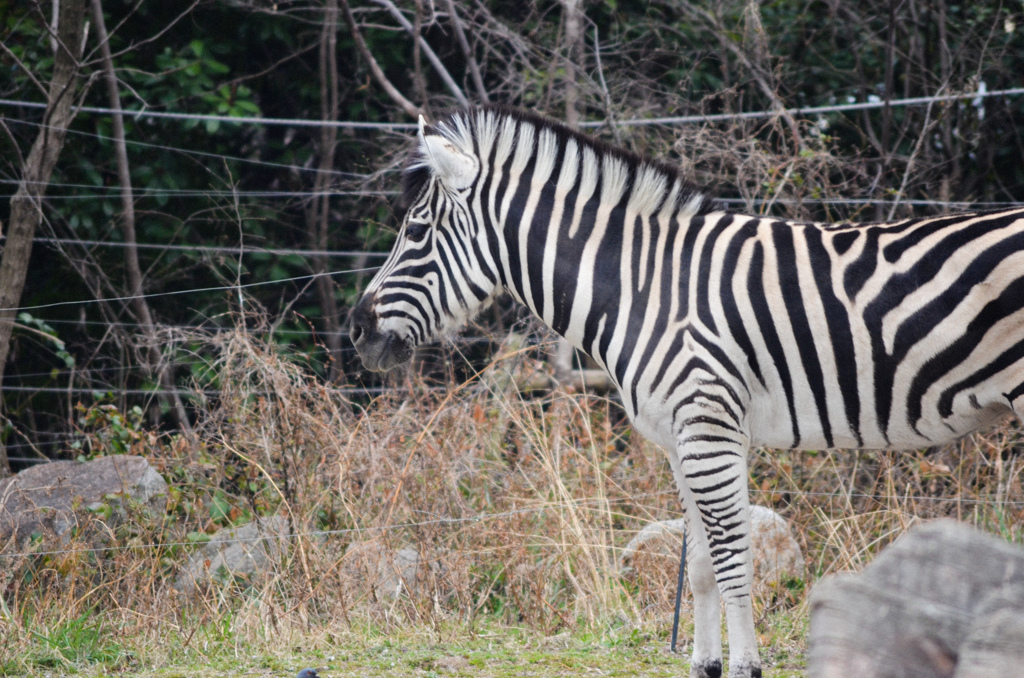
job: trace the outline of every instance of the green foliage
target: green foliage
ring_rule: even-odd
[[[65,342],[59,338],[57,331],[43,320],[35,317],[26,312],[20,312],[17,317],[22,326],[35,328],[42,336],[46,337],[48,341],[54,349],[54,353],[63,363],[66,368],[74,368],[76,363],[74,356],[67,351]]]
[[[194,39],[187,46],[175,51],[168,46],[155,59],[156,73],[140,74],[135,87],[143,100],[151,103],[156,102],[168,106],[192,108],[190,102],[202,101],[206,106],[199,106],[197,112],[236,117],[258,117],[261,111],[253,98],[253,92],[248,86],[217,83],[231,72],[230,67],[212,56],[212,51],[202,40]],[[207,120],[204,124],[207,133],[214,134],[221,128],[218,120]],[[192,129],[200,123],[195,120],[187,120],[181,125],[186,129]]]
[[[39,15],[33,11],[25,4],[8,1],[0,5],[0,23],[5,37],[4,44],[10,51],[11,57],[5,54],[2,63],[4,67],[0,74],[0,91],[7,93],[24,93],[29,100],[39,101],[43,94],[34,86],[33,79],[46,83],[53,68],[54,56],[48,41],[48,34],[45,28],[39,21]],[[31,65],[31,72],[27,72],[18,62],[23,65]]]
[[[113,404],[107,401],[114,399],[110,393],[100,397],[96,403],[90,406],[78,403],[75,408],[78,415],[77,423],[82,437],[71,443],[71,448],[78,451],[78,459],[84,461],[104,456],[127,454],[132,454],[135,446],[145,441],[146,434],[142,426],[144,415],[142,408],[136,405],[124,414]]]

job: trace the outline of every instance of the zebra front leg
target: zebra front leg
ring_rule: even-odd
[[[691,534],[701,536],[701,557],[707,557],[709,562],[700,562],[690,577],[699,576],[701,586],[707,585],[709,567],[725,606],[729,646],[729,678],[760,678],[761,671],[756,642],[751,601],[752,565],[746,455],[748,447],[748,437],[732,426],[718,426],[699,416],[696,426],[687,426],[679,437],[680,489],[684,499]],[[697,608],[697,584],[694,583],[696,641],[704,632],[699,626],[712,627],[714,635],[720,635],[720,616],[716,605],[715,613]],[[718,673],[715,673],[714,657],[698,656],[695,641],[693,676],[711,676],[721,674],[720,649],[718,653]]]
[[[693,600],[694,634],[691,662],[691,678],[720,678],[723,670],[721,628],[721,606],[718,586],[716,582],[708,541],[699,509],[683,475],[678,454],[673,451],[669,456],[685,517],[688,543],[687,568]]]

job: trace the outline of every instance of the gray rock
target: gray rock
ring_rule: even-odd
[[[155,515],[163,515],[166,505],[167,484],[156,470],[142,457],[119,455],[99,458],[88,462],[63,461],[34,466],[0,482],[0,547],[13,537],[18,544],[35,534],[63,537],[73,528],[82,523],[85,512],[99,508],[105,503],[115,509],[112,515],[114,522],[123,516],[123,498],[127,497],[143,505]]]
[[[754,583],[767,584],[778,581],[785,576],[802,577],[804,572],[804,561],[802,553],[786,520],[772,510],[765,507],[753,505],[750,509],[752,526],[751,539],[754,562]],[[635,575],[634,569],[649,568],[667,568],[669,579],[674,582],[679,562],[682,536],[685,532],[685,518],[649,523],[627,544],[622,553],[620,561],[622,574]]]
[[[180,592],[188,594],[195,592],[197,588],[215,581],[241,576],[258,575],[267,571],[280,561],[287,548],[289,525],[287,518],[280,516],[261,518],[239,527],[225,528],[215,533],[202,549],[191,555],[187,564],[178,571],[173,587]]]
[[[857,676],[867,678],[951,677],[956,667],[956,639],[963,636],[970,620],[964,612],[951,605],[938,604],[918,599],[851,573],[825,577],[812,591],[811,639],[809,645],[808,676],[817,677]]]
[[[954,678],[1001,678],[1008,676],[1024,674],[1024,586],[1008,584],[991,593],[983,604],[979,607],[960,650],[959,662]]]
[[[1024,551],[1000,539],[951,520],[938,520],[913,529],[890,546],[859,574],[845,573],[824,578],[812,591],[807,674],[815,678],[856,675],[865,678],[907,678],[921,676],[976,677],[1024,675]]]
[[[424,546],[417,548],[408,546],[395,550],[379,539],[349,543],[340,564],[339,570],[345,597],[352,602],[388,602],[403,597],[430,596],[436,603],[443,604],[452,599],[457,591],[464,591],[469,585],[469,559],[458,552]]]

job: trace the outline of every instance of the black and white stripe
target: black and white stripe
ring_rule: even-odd
[[[508,292],[604,367],[620,389],[624,406],[640,432],[667,449],[696,542],[690,566],[695,602],[694,675],[720,674],[719,593],[725,598],[733,675],[760,675],[749,596],[751,574],[745,456],[750,444],[783,448],[913,448],[945,443],[1024,408],[1024,209],[854,225],[791,222],[724,211],[669,166],[639,158],[532,115],[499,109],[457,112],[434,126],[421,125],[419,151],[407,175],[408,210],[397,245],[354,313],[353,337],[367,367],[384,370],[408,357],[412,347],[453,332],[500,293]]]

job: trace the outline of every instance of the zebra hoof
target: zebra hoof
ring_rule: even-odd
[[[691,678],[721,678],[723,669],[721,660],[717,659],[713,659],[698,663],[694,663],[691,667]]]
[[[762,678],[762,671],[761,667],[748,664],[742,664],[734,667],[731,661],[730,666],[729,678]]]

